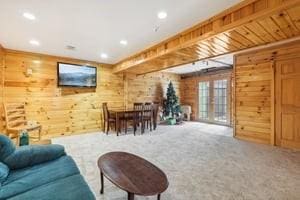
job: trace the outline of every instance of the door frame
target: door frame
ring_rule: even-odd
[[[232,127],[232,120],[233,122],[232,115],[232,94],[233,90],[232,81],[232,72],[226,72],[226,73],[203,76],[202,76],[197,79],[196,104],[197,107],[195,115],[196,117],[196,121],[207,123],[216,124],[221,125],[228,126]],[[204,120],[199,118],[199,83],[202,82],[210,82],[210,86],[211,87],[213,87],[213,84],[211,84],[212,83],[216,80],[221,80],[223,79],[227,79],[227,90],[228,88],[227,97],[227,113],[228,123],[216,122],[217,121],[208,120]],[[209,103],[210,101],[210,107],[213,108],[214,106],[212,102],[211,98],[213,98],[213,89],[209,91],[210,98]],[[213,114],[210,110],[209,115],[209,116]]]
[[[282,93],[281,88],[277,85],[281,85],[280,80],[281,82],[281,75],[278,71],[279,65],[278,67],[277,62],[287,61],[289,60],[298,59],[300,58],[299,54],[298,56],[294,56],[289,58],[277,59],[272,63],[272,74],[271,95],[271,142],[270,140],[271,145],[281,147],[281,143],[279,144],[278,145],[278,141],[282,139],[279,137],[281,133],[281,117],[279,116],[281,112],[281,107],[279,107],[279,104],[281,104],[281,99],[278,98],[280,98]]]
[[[276,62],[280,61],[289,60],[295,58],[300,58],[300,49],[299,51],[300,40],[295,40],[291,41],[287,41],[283,43],[279,43],[269,47],[262,47],[257,50],[248,50],[234,55],[233,74],[232,73],[234,87],[232,92],[233,94],[232,101],[233,99],[233,114],[232,118],[234,137],[244,140],[272,145],[277,145],[275,140],[278,132],[276,126],[277,121],[278,121],[276,113],[276,100],[278,92],[276,92],[277,88],[276,79],[277,72],[276,71]],[[237,68],[248,65],[256,65],[264,63],[268,63],[272,66],[270,76],[271,83],[270,84],[271,91],[270,100],[271,109],[270,122],[270,137],[266,141],[261,139],[257,137],[248,137],[238,134],[236,124],[236,119],[239,114],[236,109],[236,96],[238,92],[236,90],[236,78]]]

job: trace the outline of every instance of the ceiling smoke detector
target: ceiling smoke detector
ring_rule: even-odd
[[[68,50],[76,50],[76,47],[71,45],[67,45],[66,48]]]
[[[156,26],[154,29],[154,32],[158,32],[160,28],[160,26]]]

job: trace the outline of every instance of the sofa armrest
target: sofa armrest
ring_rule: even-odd
[[[23,146],[17,149],[3,161],[10,169],[19,169],[39,164],[57,159],[66,154],[63,146],[54,144],[53,145],[33,146],[35,145],[29,146]]]

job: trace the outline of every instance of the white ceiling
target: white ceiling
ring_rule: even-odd
[[[164,70],[164,72],[166,72],[178,74],[182,75],[191,73],[198,72],[204,69],[215,68],[225,67],[232,66],[233,64],[233,56],[232,54],[228,54],[226,55],[217,57],[205,60],[198,61],[193,63],[183,65],[168,69]]]
[[[220,0],[216,1],[206,0],[102,0],[13,0],[0,0],[0,43],[6,48],[63,56],[109,63],[115,63],[145,48],[155,44],[171,36],[232,6],[241,0]],[[29,21],[22,16],[24,12],[30,12],[36,16],[36,21]],[[168,17],[163,20],[157,18],[158,11],[167,11]],[[40,41],[40,46],[35,47],[28,43],[32,39]],[[128,45],[125,47],[119,44],[122,39],[128,40]],[[77,50],[71,51],[66,49],[67,45],[75,46]],[[100,56],[102,52],[108,54],[108,58],[103,60]],[[160,27],[157,33],[153,30],[158,26]]]

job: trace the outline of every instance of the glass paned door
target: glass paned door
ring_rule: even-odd
[[[227,118],[227,96],[228,92],[227,89],[228,83],[227,79],[222,79],[224,80],[215,80],[214,83],[214,121],[220,122],[223,123],[227,123],[228,119]]]
[[[203,120],[209,120],[210,104],[210,97],[209,92],[210,94],[210,83],[208,82],[200,82],[199,85],[199,118]]]
[[[198,117],[200,121],[206,121],[214,123],[223,124],[230,124],[230,98],[229,100],[230,94],[230,83],[229,79],[216,79],[207,81],[199,82],[199,88],[198,95],[199,93],[198,110]]]

